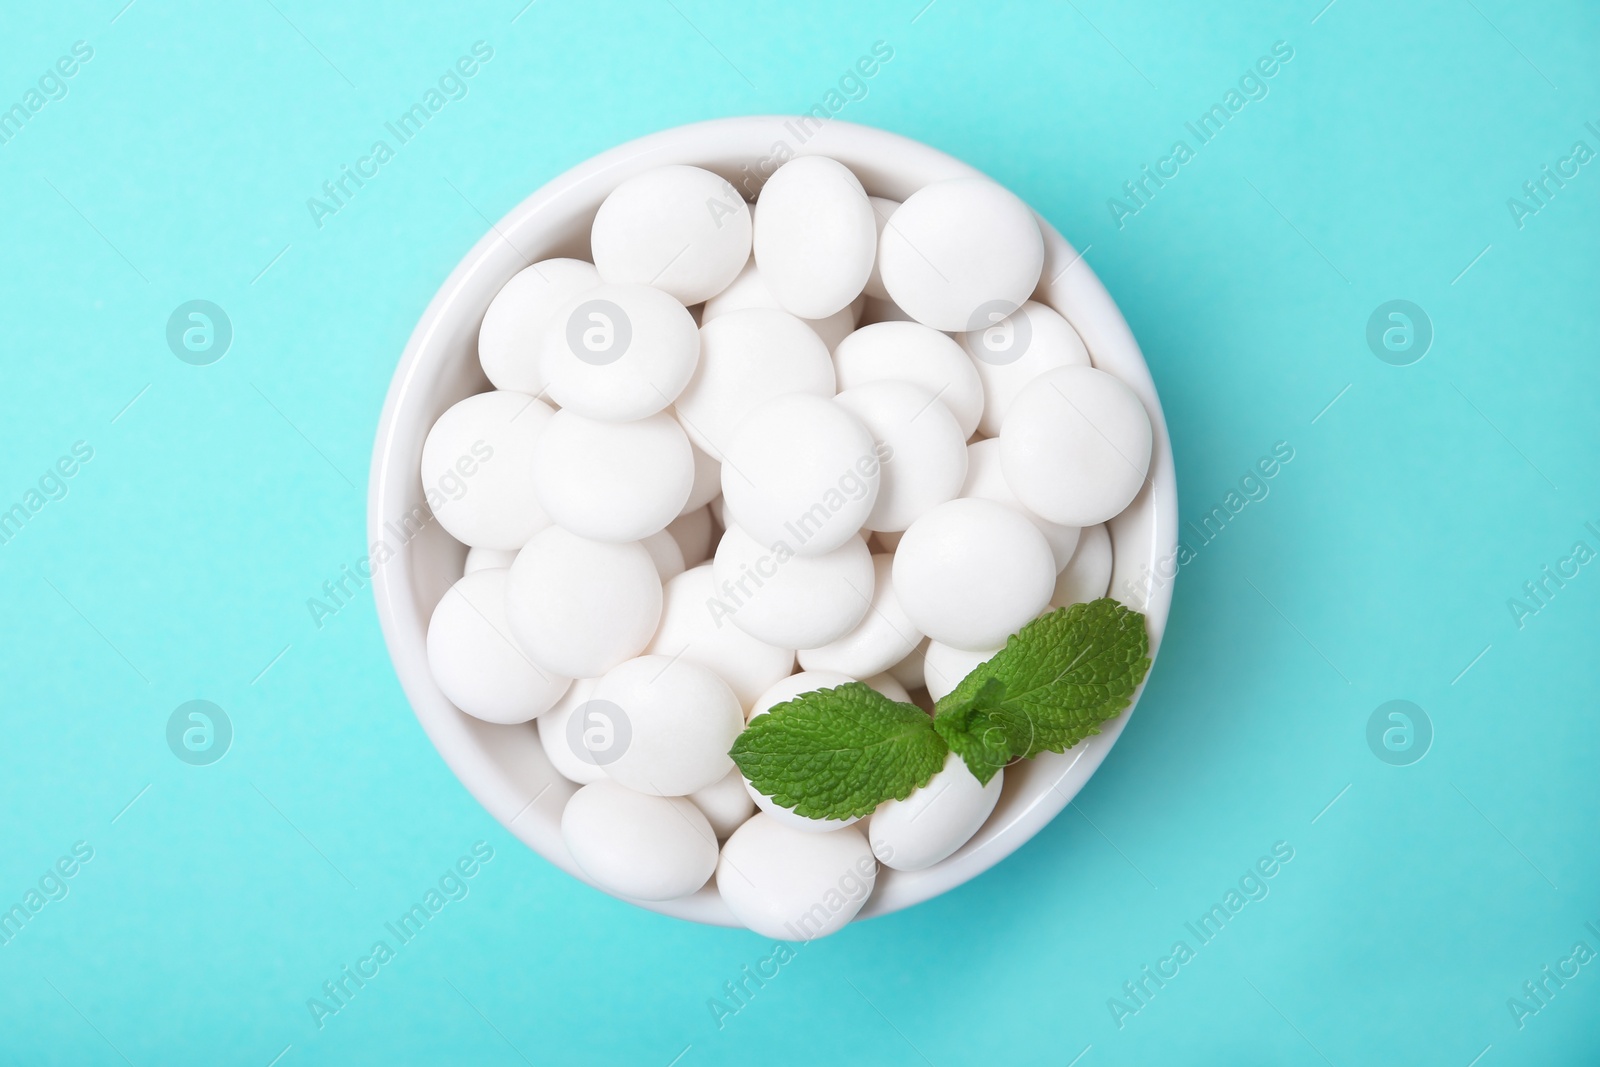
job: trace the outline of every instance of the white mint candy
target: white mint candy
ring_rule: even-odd
[[[596,736],[592,731],[604,725],[581,717],[576,725],[571,721],[581,708],[586,714],[593,710],[589,705],[597,678],[576,679],[560,701],[550,710],[535,720],[542,748],[556,771],[567,779],[580,784],[603,780],[607,777],[595,754],[589,750],[587,742]]]
[[[465,398],[444,412],[431,428],[423,446],[420,469],[425,498],[444,530],[467,545],[515,551],[551,522],[534,494],[531,479],[539,440],[553,417],[552,408],[529,394],[493,391]]]
[[[879,494],[865,525],[868,530],[902,531],[932,507],[958,496],[967,471],[966,437],[948,408],[925,388],[900,381],[872,381],[846,390],[837,395],[835,402],[856,416],[880,445],[881,467]]]
[[[491,383],[498,389],[537,395],[545,390],[540,351],[548,318],[566,300],[600,284],[600,276],[591,263],[575,259],[559,258],[534,263],[515,274],[494,297],[486,311],[478,335],[479,362]]]
[[[686,306],[700,303],[728,286],[750,256],[752,227],[748,205],[728,181],[709,171],[692,166],[670,165],[659,167],[624,181],[600,204],[591,233],[593,260],[604,282],[649,284],[667,292]]]
[[[786,312],[770,308],[748,308],[719,316],[702,326],[700,360],[695,374],[676,402],[677,413],[693,443],[720,462],[724,445],[751,410],[768,400],[791,393],[807,393],[828,398],[836,391],[833,364],[826,345],[803,321]]]
[[[541,364],[549,395],[560,407],[593,419],[617,422],[640,419],[668,408],[688,382],[698,362],[700,337],[692,315],[672,295],[643,284],[608,284],[583,292],[563,304],[550,316],[541,353]]]
[[[781,543],[769,548],[736,525],[726,531],[714,555],[712,567],[716,585],[716,612],[719,623],[730,623],[765,642],[785,648],[818,647],[843,636],[858,625],[869,609],[873,588],[873,564],[865,541],[857,535],[832,552],[813,556],[796,556]]]
[[[890,668],[887,673],[908,690],[914,690],[926,687],[924,656],[930,641],[925,637],[915,650]]]
[[[888,554],[875,554],[872,558],[874,570],[874,586],[871,606],[860,624],[847,634],[824,646],[798,651],[800,666],[807,672],[833,671],[857,678],[865,678],[886,671],[912,653],[923,637],[901,605],[895,593],[892,575],[893,557]]]
[[[1057,311],[1031,299],[1010,315],[995,309],[988,324],[958,335],[957,341],[969,355],[982,383],[984,404],[978,430],[988,437],[999,435],[1006,414],[1017,393],[1041,374],[1062,366],[1090,366],[1090,356],[1077,331]]]
[[[549,710],[567,690],[572,679],[535,666],[515,643],[505,617],[509,570],[495,569],[468,575],[454,583],[432,612],[426,639],[428,663],[434,679],[450,702],[468,714],[488,722],[503,724],[523,723]]]
[[[608,892],[635,900],[660,901],[684,897],[703,887],[717,867],[718,854],[716,833],[700,810],[686,798],[643,795],[606,780],[583,786],[568,800],[561,819],[562,838],[574,861],[589,879]]]
[[[883,322],[865,326],[848,335],[833,351],[838,388],[843,391],[871,381],[898,380],[921,386],[943,403],[956,418],[963,440],[972,437],[984,408],[984,393],[978,372],[962,347],[948,335],[914,322]]]
[[[763,812],[746,821],[725,843],[717,869],[717,888],[737,920],[761,936],[788,941],[808,941],[838,931],[855,917],[871,894],[878,868],[865,836],[854,826],[826,833],[805,833],[784,826]]]
[[[903,801],[887,800],[873,813],[867,834],[874,856],[886,866],[903,871],[922,871],[950,857],[981,828],[997,804],[1003,784],[1003,770],[997,770],[986,786],[980,783],[959,757],[951,751],[942,770]]]
[[[762,307],[782,310],[782,306],[773,294],[752,260],[728,287],[705,303],[701,320],[702,324],[729,312],[755,307]],[[841,339],[854,329],[864,300],[859,300],[849,304],[827,317],[815,319],[802,318],[832,351]]]
[[[500,568],[509,568],[516,555],[516,550],[493,549],[478,547],[470,547],[467,552],[464,564],[464,574],[471,574],[481,570]]]
[[[793,394],[773,399],[754,409],[727,441],[721,475],[727,517],[764,544],[786,543],[797,555],[818,555],[834,550],[855,535],[870,514],[879,492],[879,465],[874,438],[854,415],[831,400],[808,394]]]
[[[795,664],[794,650],[765,643],[732,623],[721,607],[710,563],[691,568],[667,583],[659,627],[646,650],[649,654],[676,657],[699,664],[717,673],[733,690],[743,707],[749,707],[766,689],[792,672]]]
[[[1113,554],[1109,534],[1104,524],[1084,528],[1077,548],[1071,560],[1058,576],[1050,603],[1052,609],[1099,599],[1108,594],[1113,564]]]
[[[943,503],[918,519],[906,532],[894,557],[893,578],[897,595],[909,617],[933,640],[971,651],[1001,647],[1009,636],[1043,611],[1049,600],[1056,577],[1054,558],[1043,534],[1026,518],[1013,509],[991,501],[965,498]]]
[[[859,180],[846,166],[824,156],[802,156],[782,164],[763,186],[754,211],[753,253],[772,292],[784,309],[804,318],[816,319],[831,315],[848,306],[862,291],[876,258],[877,229],[871,204]]]
[[[885,672],[863,679],[864,683],[892,701],[900,703],[912,703],[909,692],[903,685],[889,673]]]
[[[686,568],[681,547],[671,533],[670,527],[643,538],[639,542],[649,553],[663,583],[683,572]]]
[[[728,752],[745,721],[741,704],[727,683],[715,673],[695,663],[658,655],[645,655],[617,665],[600,678],[591,700],[608,707],[616,722],[615,751],[602,764],[609,777],[634,791],[661,796],[681,796],[716,783],[734,766]]]
[[[638,543],[610,544],[582,538],[559,527],[550,527],[531,539],[511,566],[507,613],[512,634],[529,658],[540,667],[575,678],[595,678],[623,661],[638,655],[654,635],[662,610],[662,584],[649,552]]]
[[[1006,481],[1026,508],[1045,519],[1067,525],[1088,526],[1108,520],[1126,508],[1143,486],[1154,445],[1150,418],[1139,398],[1119,379],[1091,367],[1065,367],[1044,373],[1020,392],[1007,413],[1000,439],[1000,455]]]
[[[684,513],[667,526],[666,532],[678,543],[684,570],[696,566],[709,559],[714,548],[715,534],[713,520],[709,507],[702,507]]]
[[[931,698],[936,702],[952,692],[976,667],[990,659],[999,651],[999,647],[980,650],[970,650],[958,648],[931,640],[924,651],[923,670],[926,687]]]
[[[677,421],[665,412],[627,423],[601,422],[565,409],[556,412],[542,438],[530,476],[539,503],[555,523],[573,533],[597,541],[632,542],[661,530],[679,515],[691,491],[694,474],[694,458],[687,438]]]
[[[961,496],[987,499],[1009,506],[1023,514],[1039,528],[1050,544],[1058,572],[1067,565],[1077,548],[1081,531],[1079,527],[1057,524],[1035,515],[1023,506],[1006,482],[1001,465],[998,440],[986,439],[968,445],[968,475],[961,492]]]
[[[726,839],[755,812],[756,806],[746,791],[744,779],[735,767],[719,781],[692,793],[687,796],[705,816],[719,839]]]
[[[688,501],[685,503],[682,514],[707,506],[721,494],[721,477],[720,462],[710,456],[691,441],[694,461],[694,478]]]
[[[879,248],[879,265],[884,286],[892,300],[918,321],[945,332],[965,331],[987,322],[990,308],[1016,309],[1031,296],[1040,279],[1044,254],[1043,239],[1033,212],[1017,197],[990,179],[973,177],[947,180],[923,187],[904,201],[885,226]]]
[[[873,210],[877,241],[880,245],[883,231],[889,219],[901,203],[879,197],[869,196],[869,202]],[[870,298],[887,302],[889,298],[887,291],[883,286],[880,266],[875,256],[873,267],[864,286],[864,294]]]

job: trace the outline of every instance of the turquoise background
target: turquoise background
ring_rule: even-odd
[[[1519,626],[1507,602],[1583,542],[1600,550],[1598,390],[1600,163],[1588,163],[1519,227],[1507,202],[1581,140],[1600,152],[1600,8],[1472,0],[1006,4],[951,0],[794,6],[499,0],[450,5],[104,2],[6,7],[0,39],[0,107],[9,107],[81,39],[94,55],[0,150],[4,388],[0,390],[0,510],[12,506],[81,440],[94,454],[0,551],[5,735],[0,764],[0,908],[19,901],[79,841],[94,855],[0,952],[0,1062],[24,1064],[580,1063],[683,1064],[1580,1064],[1600,1060],[1600,963],[1592,959],[1519,1025],[1507,1002],[1583,943],[1600,952],[1598,566],[1590,562]],[[1181,570],[1161,660],[1119,746],[1072,807],[999,868],[934,902],[806,946],[719,1029],[707,1002],[772,951],[762,938],[659,918],[581,886],[515,842],[456,783],[415,722],[391,670],[367,589],[317,628],[305,603],[364,554],[366,474],[377,418],[398,355],[431,294],[488,224],[555,174],[624,139],[710,116],[808,110],[880,39],[894,55],[838,116],[917,137],[985,169],[1032,203],[1081,249],[1123,308],[1153,368],[1175,444],[1184,518],[1199,521],[1280,441],[1295,458]],[[479,39],[495,51],[467,88],[319,230],[305,203]],[[306,1005],[479,840],[494,850],[469,887],[319,1030]],[[192,698],[224,707],[235,735],[221,762],[190,767],[167,748],[167,718]],[[191,298],[224,307],[235,336],[221,361],[194,367],[167,349],[167,316]],[[1435,337],[1421,362],[1393,367],[1368,350],[1368,315],[1392,298],[1424,307]],[[1368,717],[1393,698],[1421,706],[1435,735],[1425,759],[1394,767],[1368,749]],[[1279,841],[1294,855],[1209,945],[1185,931]],[[1208,145],[1185,130],[1281,40],[1294,55]],[[1182,137],[1195,156],[1119,229],[1106,202]],[[1196,956],[1119,1027],[1107,1002],[1182,938]]]

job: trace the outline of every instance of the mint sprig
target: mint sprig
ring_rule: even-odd
[[[868,814],[887,799],[904,799],[931,779],[953,750],[985,785],[1005,764],[1047,751],[1061,752],[1098,731],[1098,725],[1125,710],[1150,667],[1144,616],[1108,598],[1060,609],[1027,624],[991,659],[979,665],[937,705],[932,718],[914,705],[892,701],[860,682],[803,694],[754,719],[736,740],[730,755],[755,788],[780,805],[806,817],[840,819]]]

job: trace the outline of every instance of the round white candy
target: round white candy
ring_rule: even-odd
[[[713,784],[726,775],[733,765],[727,752],[744,724],[743,709],[729,685],[709,669],[689,661],[648,654],[617,665],[600,678],[591,700],[607,706],[615,721],[615,745],[602,764],[610,778],[638,792],[664,796],[681,796]]]
[[[718,605],[720,601],[710,564],[702,564],[686,571],[666,584],[664,605],[659,626],[646,651],[651,654],[680,658],[707,667],[728,682],[744,708],[749,706],[769,687],[792,672],[795,664],[794,650],[765,643],[732,623]]]
[[[669,164],[633,177],[619,185],[599,207],[591,233],[593,260],[603,281],[651,285],[666,291],[686,306],[700,303],[729,285],[750,256],[752,227],[748,205],[728,181],[709,171],[691,166]]]
[[[517,553],[513,550],[494,549],[478,547],[470,547],[467,552],[464,564],[464,574],[470,574],[480,570],[500,568],[509,568]]]
[[[598,420],[620,422],[643,418],[667,408],[687,384],[698,362],[700,337],[692,315],[670,294],[641,284],[607,284],[581,293],[565,302],[548,320],[540,361],[550,397],[564,409]]]
[[[718,782],[689,794],[688,798],[706,817],[719,840],[727,838],[755,812],[756,806],[746,791],[744,778],[735,767]]]
[[[769,548],[736,525],[726,531],[713,557],[716,601],[707,607],[716,612],[719,622],[728,622],[765,642],[785,648],[818,647],[839,638],[859,624],[869,607],[873,590],[873,569],[870,552],[861,536],[853,537],[831,552],[813,556],[795,556],[782,544]]]
[[[523,723],[549,710],[567,690],[572,679],[535,666],[515,643],[506,620],[507,569],[492,569],[464,576],[447,591],[431,615],[426,641],[427,655],[432,675],[447,698],[465,713],[489,722],[504,724]]]
[[[1005,480],[999,453],[999,440],[986,439],[968,445],[968,475],[961,492],[963,497],[988,499],[1009,506],[1023,514],[1039,528],[1050,544],[1058,571],[1065,567],[1076,549],[1080,536],[1080,528],[1051,522],[1028,511],[1016,497]]]
[[[465,398],[444,412],[431,428],[423,446],[420,467],[424,496],[444,530],[469,545],[515,551],[551,522],[533,492],[531,477],[540,438],[554,415],[550,407],[529,394],[493,391]]]
[[[854,826],[827,833],[806,833],[784,826],[770,816],[760,812],[739,828],[725,843],[717,869],[717,885],[720,894],[740,923],[762,936],[789,941],[806,941],[835,932],[853,919],[870,896],[878,868],[865,836]]]
[[[810,556],[833,551],[856,534],[871,512],[879,492],[879,463],[873,438],[857,418],[831,400],[809,394],[792,394],[770,400],[754,409],[727,442],[721,473],[727,517],[764,544],[785,543],[796,554]]]
[[[890,668],[888,673],[909,691],[926,687],[924,660],[926,650],[930,643],[925,636],[916,649]]]
[[[702,324],[733,311],[755,307],[782,309],[781,305],[773,294],[752,260],[728,287],[705,303],[702,315]],[[854,329],[863,302],[854,302],[824,318],[802,320],[815,331],[831,351],[845,335]]]
[[[684,506],[682,514],[707,506],[721,494],[721,474],[719,461],[711,457],[691,441],[694,459],[694,478],[688,501]]]
[[[894,558],[889,554],[875,554],[872,558],[874,573],[874,586],[871,606],[860,624],[847,634],[824,646],[799,651],[798,660],[805,671],[834,671],[858,678],[865,678],[887,670],[910,654],[924,637],[905,611],[895,593],[892,574]]]
[[[507,614],[511,631],[528,657],[541,667],[574,678],[598,677],[610,668],[639,654],[650,640],[662,613],[662,584],[649,553],[638,543],[610,544],[585,539],[558,527],[550,527],[529,540],[510,569]]]
[[[634,542],[665,528],[680,513],[693,486],[694,462],[689,442],[677,421],[663,412],[630,423],[600,422],[564,408],[554,414],[540,444],[530,476],[539,502],[554,523],[580,536],[607,542]]]
[[[599,274],[590,262],[562,258],[537,262],[516,273],[495,296],[485,313],[478,337],[479,360],[486,375],[496,388],[537,395],[545,389],[540,350],[544,337],[544,328],[552,312],[571,297],[600,284]]]
[[[607,777],[596,756],[589,748],[590,741],[604,741],[603,722],[588,720],[588,713],[594,710],[589,705],[598,678],[582,678],[574,681],[562,699],[550,710],[535,720],[541,745],[552,765],[560,775],[581,785],[603,780]],[[581,709],[577,724],[572,721]]]
[[[1052,609],[1090,601],[1106,596],[1109,590],[1113,561],[1112,547],[1108,531],[1103,524],[1084,528],[1076,550],[1071,560],[1058,576],[1050,603]]]
[[[702,507],[684,513],[668,525],[666,532],[672,536],[679,546],[685,570],[708,560],[714,548],[714,525],[709,507]]]
[[[643,538],[639,542],[649,553],[663,583],[685,571],[685,564],[682,550],[677,541],[672,535],[669,527]]]
[[[861,293],[875,261],[877,230],[872,207],[859,180],[846,166],[824,156],[802,156],[782,164],[765,184],[757,200],[754,215],[753,253],[771,290],[783,308],[802,317],[814,319],[837,313]]]
[[[561,820],[562,837],[574,861],[587,877],[608,892],[638,900],[670,900],[689,895],[703,886],[717,867],[718,853],[716,833],[696,805],[684,798],[641,795],[614,783],[602,781],[583,786],[568,801]]]
[[[873,813],[867,834],[875,857],[886,866],[903,871],[921,871],[951,856],[981,828],[997,804],[1003,784],[1003,770],[998,770],[986,785],[980,784],[959,756],[951,751],[943,768],[924,786],[902,801],[888,800]]]
[[[977,370],[960,345],[947,335],[915,322],[882,322],[865,326],[848,335],[833,351],[838,387],[843,391],[871,381],[898,380],[921,386],[947,407],[956,418],[964,441],[976,430],[984,407],[983,389]]]
[[[863,679],[863,682],[892,701],[900,703],[912,703],[909,692],[903,685],[889,673],[885,672]]]
[[[815,332],[792,314],[772,308],[748,308],[719,316],[702,326],[700,361],[695,374],[676,402],[677,414],[694,443],[719,461],[725,444],[752,409],[768,400],[791,393],[806,393],[830,398],[835,390],[834,368],[827,348]]]
[[[876,243],[880,245],[883,231],[889,219],[901,203],[879,197],[869,196],[869,202],[873,210],[876,233]],[[875,256],[873,267],[864,286],[864,294],[870,298],[887,302],[889,298],[882,282],[880,266]]]
[[[1120,379],[1091,367],[1073,366],[1046,372],[1020,392],[1007,413],[1000,439],[1000,453],[1005,479],[1024,506],[1039,516],[1066,525],[1087,526],[1106,521],[1124,510],[1139,492],[1148,471],[1153,445],[1151,421],[1140,399]]]
[[[893,578],[897,596],[912,621],[933,640],[973,651],[998,647],[1048,604],[1057,571],[1049,545],[1037,527],[1015,510],[992,501],[963,498],[939,505],[911,524],[894,556]]]
[[[880,492],[864,526],[870,530],[902,531],[929,509],[958,495],[967,472],[966,438],[950,410],[929,391],[917,385],[898,381],[872,381],[841,392],[835,401],[858,418],[878,443],[881,461]]]
[[[998,307],[1008,314],[1029,298],[1040,280],[1044,253],[1043,239],[1033,212],[1018,198],[988,178],[958,178],[927,185],[905,200],[885,225],[879,249],[880,272],[887,294],[918,321],[943,331],[966,331],[988,322],[987,312]]]
[[[991,322],[959,335],[957,339],[972,361],[983,387],[984,406],[978,429],[988,437],[999,435],[1006,413],[1018,393],[1039,375],[1062,366],[1090,366],[1090,356],[1077,331],[1056,310],[1031,299],[1007,316],[995,311]]]
[[[923,670],[926,687],[931,698],[936,702],[950,693],[978,666],[993,657],[1000,649],[966,650],[931,640],[924,651]]]

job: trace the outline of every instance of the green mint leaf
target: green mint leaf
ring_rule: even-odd
[[[867,815],[887,799],[903,800],[942,768],[948,750],[926,713],[913,705],[894,702],[861,682],[852,682],[838,687],[805,693],[752,720],[736,739],[729,755],[756,789],[779,805],[806,817],[840,819]]]
[[[1127,706],[1150,666],[1144,616],[1108,597],[1064,608],[1030,622],[990,659],[977,667],[936,706],[934,728],[981,782],[987,783],[1004,764],[1046,751],[1061,752],[1096,732],[1100,723],[1118,715]]]

